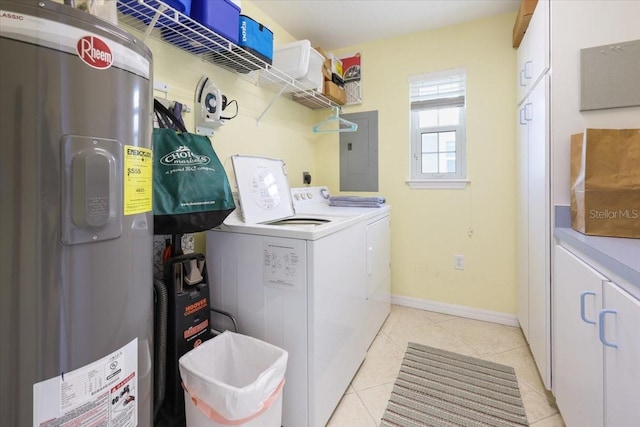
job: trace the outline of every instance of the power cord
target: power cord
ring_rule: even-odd
[[[230,117],[225,117],[221,116],[220,119],[227,120],[229,120],[235,118],[238,114],[239,110],[239,106],[236,100],[232,100],[228,102],[226,96],[222,95],[222,111],[223,111],[230,105],[234,103],[235,103],[236,107],[236,111],[234,115]]]

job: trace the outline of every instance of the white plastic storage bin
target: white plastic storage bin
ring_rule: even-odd
[[[288,92],[303,90],[317,90],[322,92],[323,88],[323,83],[322,66],[325,58],[312,47],[309,40],[301,40],[274,48],[273,57],[273,67],[277,70],[296,80],[298,84],[298,88],[290,87],[284,90]],[[273,77],[262,75],[260,81],[262,85],[274,85],[283,84],[278,80],[274,80]]]
[[[248,336],[226,331],[190,351],[179,359],[179,366],[185,392],[186,427],[218,427],[227,426],[258,427],[280,427],[282,415],[282,392],[288,356],[285,350],[262,341]]]

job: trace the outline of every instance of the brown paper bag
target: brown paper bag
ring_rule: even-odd
[[[640,238],[640,129],[586,129],[586,133],[571,135],[570,172],[570,193],[572,228],[585,234],[591,235]]]

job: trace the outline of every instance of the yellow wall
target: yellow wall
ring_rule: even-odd
[[[238,116],[221,127],[211,139],[214,148],[225,168],[234,188],[235,184],[230,156],[234,154],[253,155],[282,159],[285,161],[291,186],[302,186],[302,171],[309,171],[313,176],[315,168],[315,137],[311,130],[316,121],[316,112],[298,104],[284,97],[279,97],[258,124],[257,119],[277,93],[256,86],[253,79],[239,78],[237,74],[208,63],[173,46],[156,40],[152,37],[145,42],[153,52],[154,80],[165,83],[169,86],[168,99],[179,101],[193,108],[196,86],[202,76],[208,76],[229,100],[236,99],[240,107]],[[248,1],[242,1],[243,13],[247,14],[274,31],[275,44],[283,44],[296,40]],[[188,130],[195,131],[194,112],[182,114]],[[195,248],[199,252],[205,252],[204,235],[196,235]],[[224,113],[232,115],[236,107],[232,105]],[[129,27],[125,28],[139,37],[143,35]],[[164,93],[154,92],[157,97],[164,98]]]
[[[285,160],[292,185],[302,185],[302,171],[312,169],[314,162],[313,157],[314,149],[312,128],[315,118],[313,111],[280,96],[258,124],[256,120],[277,93],[255,86],[252,81],[239,78],[237,74],[208,63],[169,45],[151,39],[146,43],[153,50],[154,80],[168,83],[170,90],[168,98],[193,106],[196,87],[201,76],[209,76],[215,84],[229,100],[237,100],[240,108],[238,116],[221,127],[211,139],[217,153],[233,180],[233,173],[229,158],[234,154],[256,155],[281,158]],[[243,2],[243,11],[274,30],[279,44],[294,40],[291,36],[265,16],[249,2]],[[195,112],[184,115],[187,128],[193,130]],[[235,106],[231,105],[224,114],[232,114],[235,110]]]
[[[392,222],[392,290],[393,294],[507,313],[516,312],[515,256],[515,50],[511,48],[511,31],[516,14],[508,14],[493,18],[403,37],[347,48],[343,52],[361,51],[363,58],[363,104],[345,108],[344,112],[379,110],[379,160],[380,192],[393,205]],[[280,158],[286,161],[291,186],[302,186],[302,170],[311,172],[314,184],[327,184],[334,194],[339,190],[338,136],[334,134],[312,134],[311,126],[329,114],[329,110],[314,111],[280,97],[258,125],[256,119],[274,95],[222,69],[165,44],[150,39],[147,43],[154,52],[154,78],[170,86],[169,98],[193,106],[195,88],[201,76],[209,75],[228,98],[239,100],[240,115],[223,126],[211,140],[229,175],[233,179],[230,156],[235,153]],[[407,76],[459,67],[468,69],[467,114],[468,174],[472,183],[464,190],[410,190],[404,182],[408,176],[409,142],[409,109]],[[292,41],[292,37],[248,1],[243,0],[243,11],[274,31],[276,45]],[[453,254],[464,254],[466,267],[464,271],[453,270]],[[200,235],[196,240],[196,250],[204,251],[204,239]],[[193,129],[193,112],[185,116],[187,127]]]
[[[511,34],[516,14],[506,14],[492,18],[402,37],[342,49],[335,53],[360,51],[362,55],[363,104],[344,108],[344,113],[378,110],[379,126],[379,191],[392,206],[392,294],[506,313],[516,313],[515,259],[515,84],[516,51],[511,47]],[[467,68],[467,169],[471,184],[464,190],[411,190],[405,182],[409,174],[409,119],[408,76],[454,68]],[[335,193],[339,187],[339,156],[337,135],[329,135],[319,138],[316,147],[317,164],[321,166],[316,181],[328,184]],[[463,254],[465,258],[465,271],[454,270],[453,254]]]

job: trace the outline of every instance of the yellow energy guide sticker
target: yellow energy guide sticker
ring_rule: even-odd
[[[152,150],[147,148],[125,145],[124,150],[124,215],[129,215],[147,212],[152,210]]]

